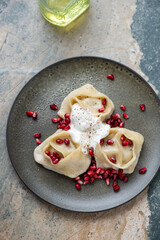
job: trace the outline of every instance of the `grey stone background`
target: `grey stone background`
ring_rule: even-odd
[[[9,112],[12,104],[17,94],[33,75],[43,68],[59,60],[70,57],[80,55],[86,55],[101,56],[113,59],[123,63],[132,68],[142,75],[145,79],[150,82],[158,95],[160,90],[159,69],[159,60],[160,52],[159,41],[160,37],[159,30],[159,17],[160,7],[159,0],[152,1],[146,0],[139,1],[133,0],[115,0],[111,1],[107,0],[92,0],[90,8],[79,18],[74,22],[64,29],[56,27],[45,21],[40,14],[38,6],[38,1],[16,0],[0,0],[0,149],[1,153],[0,160],[0,239],[5,240],[34,239],[32,240],[51,239],[88,239],[92,240],[97,239],[158,239],[159,235],[160,215],[160,180],[159,175],[155,178],[150,187],[129,203],[112,211],[90,214],[86,214],[74,213],[59,209],[44,202],[29,191],[21,182],[14,171],[9,159],[6,147],[6,125]]]

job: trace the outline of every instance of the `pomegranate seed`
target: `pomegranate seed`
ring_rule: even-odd
[[[67,113],[63,116],[66,118],[70,118],[70,114],[68,113]]]
[[[109,145],[113,145],[114,143],[114,141],[109,139],[108,141],[107,139],[107,144]]]
[[[54,156],[53,157],[51,156],[52,161],[53,161],[57,158]]]
[[[119,117],[117,120],[118,123],[121,123],[122,121]]]
[[[90,156],[94,156],[94,153],[92,149],[89,149],[88,154],[89,152]]]
[[[120,187],[121,186],[117,185],[113,188],[115,192],[118,192],[120,189]]]
[[[124,184],[125,183],[128,182],[128,177],[126,175],[123,179]]]
[[[36,138],[40,138],[41,137],[41,133],[35,133],[34,136]]]
[[[98,179],[102,179],[103,178],[102,175],[98,175],[97,178]]]
[[[111,185],[110,184],[110,178],[108,176],[108,179],[107,177],[105,181],[107,186]]]
[[[110,169],[107,169],[106,172],[108,175],[110,173]]]
[[[59,123],[62,124],[67,125],[67,122],[64,120],[63,120]]]
[[[66,123],[69,124],[71,122],[70,118],[65,118]]]
[[[112,163],[116,163],[116,158],[112,157],[109,158],[109,159]]]
[[[123,127],[125,123],[122,121],[123,122],[119,123],[119,127],[122,128]]]
[[[88,176],[86,172],[83,176],[83,178],[84,178]]]
[[[104,112],[105,109],[103,108],[102,108],[98,109],[98,111],[99,113]]]
[[[67,125],[61,124],[60,125],[60,129],[64,129],[66,126]]]
[[[130,117],[125,113],[123,113],[123,117],[124,119],[128,119]]]
[[[41,142],[40,139],[36,138],[36,141],[38,145],[42,143]]]
[[[127,139],[128,145],[131,146],[133,145],[133,142],[129,139]]]
[[[57,126],[57,129],[61,129],[61,125],[59,123]]]
[[[46,155],[50,156],[50,152],[48,151],[44,152],[46,153]]]
[[[106,122],[106,123],[110,125],[111,123],[111,119],[107,119]]]
[[[93,165],[92,167],[91,165],[89,169],[95,171],[96,169],[96,165]]]
[[[143,111],[145,111],[145,107],[146,109],[145,104],[141,104],[140,106],[140,110]]]
[[[77,179],[77,183],[81,185],[83,184],[83,181],[79,179],[78,181]]]
[[[123,173],[123,169],[119,169],[118,171],[118,175],[122,175]]]
[[[108,176],[108,173],[106,171],[103,175],[103,177],[105,180]]]
[[[57,158],[59,158],[59,154],[56,152],[54,152],[51,154]]]
[[[102,105],[106,105],[106,99],[102,99]]]
[[[92,183],[96,180],[95,179],[93,176],[90,180],[90,183]]]
[[[87,172],[88,176],[93,176],[94,174],[93,170],[90,170]]]
[[[62,159],[57,158],[53,157],[52,159],[52,163],[55,164],[56,164],[61,160],[63,159],[61,158]]]
[[[68,145],[70,144],[70,140],[67,138],[65,138],[64,141],[65,144]]]
[[[28,117],[32,117],[33,116],[33,112],[29,111],[27,111],[26,114]]]
[[[128,141],[123,141],[122,144],[122,146],[128,146]]]
[[[116,119],[120,119],[121,115],[120,117],[120,114],[117,113],[113,115],[113,119],[116,120]]]
[[[70,127],[68,124],[65,128],[64,126],[64,130],[67,131],[71,128]]]
[[[111,172],[112,174],[116,174],[118,172],[114,169],[112,169]]]
[[[120,139],[122,141],[124,141],[126,138],[125,134],[124,136],[123,134]]]
[[[50,157],[52,160],[53,161],[59,157],[53,156],[53,154],[51,154]]]
[[[108,79],[113,80],[114,80],[114,75],[112,74],[108,74],[107,77]]]
[[[59,159],[57,158],[51,162],[54,164],[57,164],[59,161]]]
[[[60,117],[56,119],[58,120],[57,121],[59,122],[63,119]]]
[[[57,144],[63,144],[63,140],[62,139],[58,139],[56,140]]]
[[[119,177],[122,181],[125,176],[124,174],[123,174],[119,175]]]
[[[139,174],[145,174],[147,170],[147,168],[145,166],[143,169],[142,167],[139,171]]]
[[[110,178],[114,177],[113,176],[113,174],[111,173],[109,173]]]
[[[119,124],[116,120],[113,125],[113,127],[117,127]]]
[[[75,181],[81,180],[80,179],[80,177],[78,175],[76,178],[75,176]]]
[[[104,143],[104,139],[101,139],[100,141],[100,145],[103,145]]]
[[[112,183],[113,188],[118,185],[118,182],[117,181],[113,181],[113,185]]]
[[[105,172],[105,169],[101,169],[100,173],[102,176]]]
[[[80,184],[76,183],[78,184],[75,184],[75,188],[79,191],[81,190],[81,188]]]
[[[117,178],[117,174],[113,174],[113,179],[116,180]]]
[[[53,118],[51,120],[53,123],[57,123],[58,122],[58,118]]]
[[[91,178],[88,176],[87,176],[83,178],[85,179],[83,180],[87,181]]]
[[[96,174],[100,174],[100,173],[102,169],[103,168],[99,168],[96,170]]]
[[[35,121],[37,118],[37,112],[34,112],[32,116],[32,117]]]
[[[56,162],[60,160],[58,157],[54,157],[53,155],[52,160],[52,162],[56,161],[55,162],[54,164],[58,163]]]
[[[123,111],[127,110],[126,109],[125,105],[120,105],[120,109]]]
[[[50,105],[50,108],[55,111],[59,109],[58,108],[55,104],[51,104],[53,105]]]
[[[95,172],[94,177],[96,180],[98,177],[98,176]]]
[[[83,185],[84,184],[85,185],[89,183],[89,181],[84,181]]]

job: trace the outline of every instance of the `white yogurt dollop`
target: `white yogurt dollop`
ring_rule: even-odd
[[[70,133],[74,141],[80,143],[82,147],[82,152],[86,154],[88,153],[88,149],[92,147],[94,149],[95,149],[97,144],[99,144],[100,140],[101,139],[105,137],[109,134],[110,126],[110,125],[102,123],[100,119],[99,118],[94,116],[87,108],[81,108],[79,104],[75,103],[72,107],[71,117],[71,122],[70,126],[71,128],[68,132]]]

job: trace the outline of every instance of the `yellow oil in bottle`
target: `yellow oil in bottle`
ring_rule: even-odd
[[[55,25],[61,26],[64,27],[66,26],[75,19],[81,14],[88,8],[90,4],[90,0],[39,0],[39,4],[41,13],[45,19]]]

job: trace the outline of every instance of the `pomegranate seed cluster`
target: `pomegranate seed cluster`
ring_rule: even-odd
[[[114,141],[110,139],[109,138],[106,142],[106,145],[113,145],[114,143]],[[105,140],[103,139],[100,140],[100,145],[104,145],[105,144]]]
[[[26,114],[28,117],[32,117],[35,121],[36,120],[38,115],[37,112],[35,112],[27,111]]]
[[[41,142],[39,138],[41,138],[41,133],[34,133],[34,136],[36,140],[36,142],[39,146],[41,143]]]
[[[52,118],[52,122],[54,123],[58,123],[57,128],[57,129],[61,129],[65,131],[68,131],[70,129],[70,125],[69,125],[71,122],[70,118],[70,114],[68,113],[66,113],[64,117],[66,118],[64,119],[63,119],[59,117],[60,118]]]
[[[132,146],[133,144],[132,140],[128,139],[125,135],[122,135],[120,139],[122,142],[122,146]]]
[[[120,190],[119,181],[123,181],[124,183],[128,182],[128,177],[124,174],[122,169],[117,170],[113,169],[109,169],[97,168],[95,159],[92,155],[91,162],[91,163],[87,171],[83,174],[82,175],[75,178],[75,187],[79,192],[81,189],[82,185],[92,184],[94,182],[98,179],[101,179],[105,181],[105,183],[107,186],[112,185],[113,189],[114,192],[118,192]]]
[[[64,144],[68,146],[70,144],[70,140],[67,138],[63,139],[65,140],[61,139],[56,139],[56,143],[61,145],[61,144],[65,143]]]
[[[106,99],[102,99],[101,103],[104,107],[103,107],[99,109],[98,110],[99,113],[101,113],[105,111],[105,110],[104,106],[105,107],[107,103],[107,100]]]
[[[45,154],[49,156],[51,159],[53,164],[57,164],[59,161],[63,159],[64,158],[60,157],[60,155],[56,152],[51,153],[50,151],[46,151]]]
[[[110,125],[111,128],[116,127],[120,127],[120,128],[124,127],[125,122],[124,121],[123,122],[119,113],[115,113],[114,115],[112,114],[106,121],[106,123]]]

